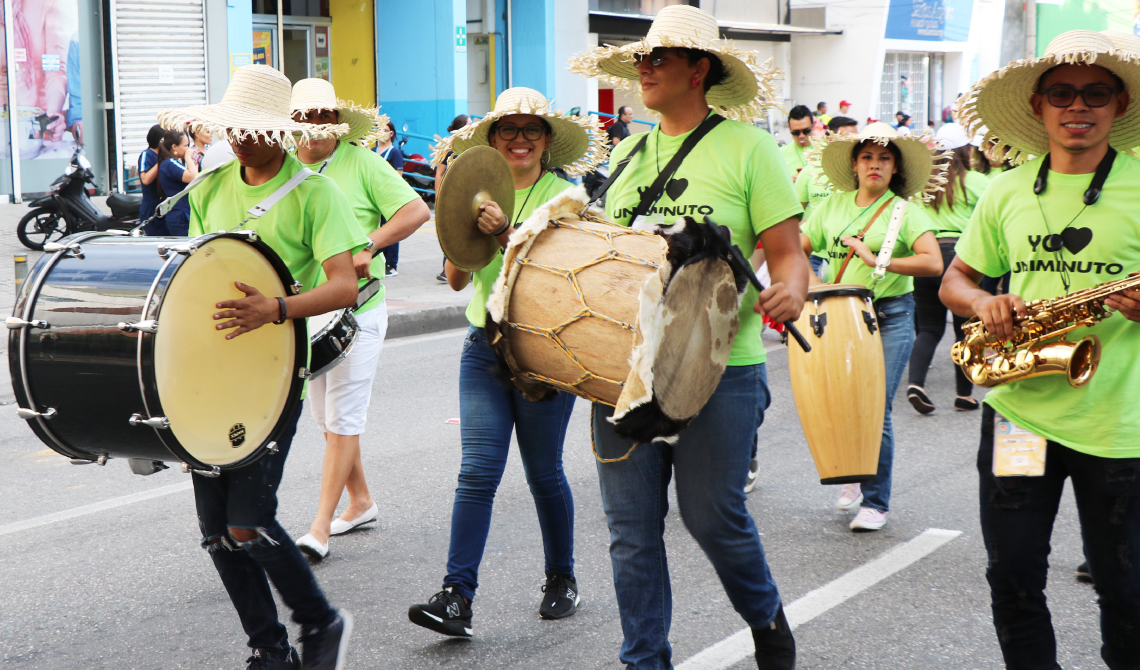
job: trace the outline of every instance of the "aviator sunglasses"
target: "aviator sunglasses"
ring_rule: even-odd
[[[811,127],[806,129],[789,130],[790,134],[794,136],[805,135],[810,135],[812,131]]]
[[[1051,106],[1059,108],[1066,108],[1072,105],[1079,95],[1082,99],[1085,105],[1091,108],[1099,108],[1107,105],[1114,94],[1120,92],[1120,89],[1104,85],[1095,85],[1082,89],[1077,89],[1064,85],[1057,85],[1040,91],[1040,95],[1043,95]]]

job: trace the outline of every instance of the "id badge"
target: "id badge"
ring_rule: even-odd
[[[994,414],[993,474],[998,477],[1019,476],[1043,476],[1045,472],[1046,450],[1046,438],[1019,427],[1010,420],[999,413]]]
[[[643,230],[653,232],[665,226],[664,214],[660,211],[646,215],[638,216],[632,223],[632,228],[639,230]]]

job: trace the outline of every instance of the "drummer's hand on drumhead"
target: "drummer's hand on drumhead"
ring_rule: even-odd
[[[480,205],[480,215],[477,221],[478,226],[481,232],[490,235],[500,230],[508,222],[505,215],[498,204],[495,201],[489,200]]]
[[[355,272],[358,279],[371,279],[371,274],[370,269],[373,258],[372,254],[367,250],[363,250],[353,255],[353,263]]]
[[[1021,318],[1028,316],[1025,304],[1021,297],[1013,294],[1004,294],[997,296],[983,296],[974,303],[974,311],[989,332],[1000,340],[1007,340],[1012,338],[1014,334],[1014,315]]]
[[[232,328],[238,328],[234,332],[226,334],[226,339],[231,339],[277,320],[280,316],[279,302],[274,298],[263,295],[254,287],[235,281],[235,286],[247,296],[241,299],[218,302],[216,307],[223,311],[213,314],[214,321],[233,319],[216,325],[216,330],[226,330]]]
[[[797,320],[802,310],[804,301],[793,294],[783,282],[776,282],[760,293],[757,301],[753,308],[756,313],[769,316],[774,322],[781,323]]]
[[[873,268],[876,267],[877,257],[862,240],[855,237],[845,237],[840,240],[844,245],[855,250],[855,254],[867,265]]]

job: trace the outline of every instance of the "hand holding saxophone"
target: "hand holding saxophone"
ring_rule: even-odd
[[[1107,307],[1117,311],[1123,316],[1129,320],[1135,322],[1140,322],[1140,289],[1133,288],[1124,290],[1113,294],[1107,298],[1105,303]],[[1134,272],[1129,276],[1136,276],[1140,273]]]
[[[988,294],[975,300],[973,306],[973,312],[982,322],[986,329],[1000,340],[1010,340],[1015,334],[1014,325],[1016,320],[1027,318],[1028,313],[1025,304],[1021,297],[1014,294],[1006,294],[994,296]]]

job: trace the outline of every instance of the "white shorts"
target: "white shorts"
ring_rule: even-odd
[[[348,356],[340,363],[324,375],[310,382],[308,392],[312,413],[321,431],[345,436],[360,435],[363,431],[371,395],[371,389],[387,329],[388,319],[386,303],[382,302],[374,308],[362,314],[355,315],[360,330],[356,341]]]

